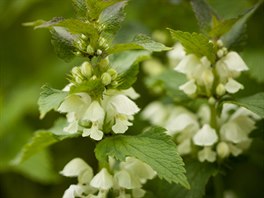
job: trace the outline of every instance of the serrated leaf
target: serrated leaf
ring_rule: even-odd
[[[118,84],[117,88],[120,89],[127,89],[131,87],[135,82],[137,79],[137,75],[139,71],[139,67],[138,64],[135,64],[131,66],[126,72],[117,77]]]
[[[166,198],[175,198],[175,196],[183,198],[200,198],[204,197],[205,193],[206,184],[208,183],[210,177],[214,175],[217,171],[216,167],[213,164],[209,163],[201,163],[197,161],[190,161],[186,162],[186,174],[191,187],[190,190],[185,189],[178,185],[172,184],[167,183],[166,181],[161,181],[163,180],[156,179],[147,183],[145,187],[146,190],[150,190],[153,194],[153,197],[158,197],[156,198],[162,197],[164,196],[164,192],[166,192]]]
[[[230,31],[229,31],[221,37],[221,39],[226,47],[230,48],[231,47],[237,45],[239,45],[239,41],[241,42],[243,39],[245,31],[245,26],[247,21],[256,10],[259,6],[262,3],[260,2],[257,4],[252,8],[245,14],[239,18],[235,24],[233,26]]]
[[[218,18],[218,16],[216,14],[205,0],[191,0],[191,2],[192,8],[195,14],[199,25],[202,32],[208,32],[211,28],[211,24],[213,16],[214,17]]]
[[[240,106],[242,106],[250,110],[255,113],[264,118],[264,92],[262,92],[254,95],[239,99],[238,99],[234,101],[229,101],[232,103],[236,104]]]
[[[169,182],[178,183],[189,189],[189,184],[186,178],[185,174],[184,163],[179,155],[176,150],[176,146],[169,136],[165,134],[165,129],[157,127],[153,127],[146,131],[146,132],[136,136],[121,135],[107,138],[102,141],[96,146],[95,153],[98,160],[103,164],[108,165],[108,156],[112,156],[119,160],[125,161],[126,156],[133,156],[146,163],[152,167],[157,173],[160,178],[163,178]]]
[[[48,87],[47,85],[44,85],[42,88],[38,102],[40,113],[40,118],[43,118],[47,112],[48,112],[53,109],[57,109],[61,103],[68,94],[68,92],[66,92]]]
[[[101,36],[110,42],[111,42],[117,32],[120,28],[120,26],[123,21],[125,17],[124,10],[125,5],[126,7],[127,2],[125,1],[121,1],[111,6],[106,8],[100,15],[98,20],[100,25],[101,25],[101,32],[102,30]]]
[[[41,151],[51,145],[55,143],[63,140],[69,138],[75,137],[81,135],[78,133],[74,134],[70,134],[63,132],[63,128],[67,125],[67,123],[65,119],[59,119],[51,129],[47,130],[40,130],[35,132],[33,136],[29,141],[27,144],[25,144],[21,151],[13,161],[13,165],[19,164],[25,161],[37,153]]]
[[[76,37],[65,30],[64,28],[60,27],[54,27],[51,31],[52,39],[51,37],[51,42],[54,47],[55,52],[59,58],[60,58],[66,61],[70,61],[74,56],[75,48],[74,43],[74,39],[75,41]]]
[[[186,52],[195,54],[200,57],[206,56],[211,62],[212,63],[214,63],[216,58],[214,46],[205,35],[196,33],[191,33],[187,32],[177,31],[170,29],[169,29],[173,39],[178,40],[184,47]]]

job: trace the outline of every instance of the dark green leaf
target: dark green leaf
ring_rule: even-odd
[[[38,102],[40,113],[40,118],[43,118],[47,112],[48,112],[53,109],[57,109],[61,103],[68,94],[68,92],[66,92],[48,87],[47,85],[44,85],[42,88]]]
[[[214,17],[218,18],[216,14],[208,4],[205,0],[191,0],[191,4],[194,12],[198,21],[198,23],[202,32],[207,32],[211,29],[211,25],[212,19]]]
[[[176,146],[169,136],[165,134],[165,129],[156,127],[154,127],[137,136],[120,135],[105,139],[98,144],[97,145],[95,151],[97,159],[104,165],[108,165],[108,156],[112,156],[119,160],[124,161],[127,156],[133,156],[146,163],[152,167],[157,173],[160,178],[163,178],[169,182],[179,183],[185,187],[189,189],[189,184],[184,173],[185,173],[184,164],[181,158],[176,150]]]
[[[209,35],[213,38],[219,39],[217,38],[219,38],[224,34],[230,30],[235,23],[236,23],[237,19],[229,19],[222,21],[218,21],[216,18],[216,22],[213,26],[213,27],[209,33]]]
[[[247,21],[256,10],[259,6],[262,3],[258,3],[245,14],[239,18],[235,24],[233,26],[230,31],[229,31],[221,37],[221,39],[224,43],[225,46],[229,48],[236,45],[240,45],[239,44],[243,39],[245,31],[245,26]]]
[[[65,119],[59,119],[51,129],[47,130],[40,130],[35,132],[34,135],[29,141],[22,149],[13,162],[14,165],[19,164],[25,161],[37,153],[41,151],[51,145],[55,143],[63,140],[69,138],[75,137],[80,135],[79,133],[73,134],[71,134],[63,132],[63,129],[67,124]]]
[[[212,63],[214,63],[216,57],[215,55],[215,51],[214,46],[211,42],[210,43],[208,38],[202,34],[185,32],[172,30],[173,29],[169,29],[171,33],[173,39],[178,40],[184,47],[187,53],[193,53],[200,57],[206,56],[211,62]]]
[[[158,197],[156,198],[162,197],[164,196],[164,192],[166,192],[166,198],[175,198],[175,196],[182,198],[200,198],[204,197],[205,193],[205,189],[206,185],[209,180],[210,177],[216,173],[216,169],[213,164],[207,163],[201,163],[197,161],[188,161],[190,162],[186,162],[186,169],[188,181],[190,181],[190,186],[191,186],[190,190],[185,189],[178,185],[173,184],[169,184],[168,182],[157,179],[151,181],[146,185],[145,189],[150,191],[153,192],[153,197]]]
[[[125,1],[121,1],[107,8],[100,14],[99,19],[99,24],[101,25],[101,29],[102,33],[101,36],[110,42],[111,42],[115,35],[119,29],[121,24],[123,21],[125,16],[124,11],[124,7],[126,6],[127,2]]]

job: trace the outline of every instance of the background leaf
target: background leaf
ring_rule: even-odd
[[[152,167],[157,173],[160,178],[163,178],[169,182],[179,183],[185,187],[189,189],[189,184],[184,173],[185,173],[184,165],[182,160],[176,150],[176,146],[169,136],[165,135],[165,129],[154,127],[144,133],[137,136],[125,136],[121,135],[105,139],[99,143],[96,147],[95,152],[97,159],[102,163],[106,165],[108,164],[108,156],[112,156],[119,160],[124,161],[126,156],[133,156],[146,163]]]

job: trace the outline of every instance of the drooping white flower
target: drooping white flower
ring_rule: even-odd
[[[106,170],[108,169],[103,168],[101,171],[94,176],[90,183],[91,186],[95,188],[105,190],[110,190],[108,189],[112,188],[113,184],[113,179],[112,175],[110,175],[108,171]]]
[[[212,150],[210,147],[204,147],[204,149],[198,152],[198,157],[199,161],[203,162],[205,161],[214,162],[216,159],[216,153],[213,151]]]
[[[180,86],[179,85],[179,89],[183,91],[184,93],[188,95],[192,95],[196,92],[197,88],[197,87],[194,80],[190,80],[188,81],[184,84]]]
[[[196,67],[201,64],[201,62],[199,58],[193,54],[188,54],[190,55],[185,56],[175,68],[175,70],[181,73],[186,74],[189,79],[194,77],[193,76],[193,75],[195,71],[195,67]]]
[[[195,145],[202,146],[210,146],[217,142],[218,138],[218,137],[216,133],[215,129],[213,129],[210,125],[206,124],[195,134],[194,138],[193,136],[193,141]]]
[[[135,177],[135,175],[128,174],[130,173],[124,169],[121,169],[121,170],[115,173],[114,178],[116,182],[119,187],[129,189],[140,188],[141,186],[140,180]]]
[[[229,78],[227,82],[224,87],[226,88],[224,89],[228,92],[233,94],[234,93],[238,92],[239,90],[244,88],[244,86],[233,79],[231,78]]]
[[[169,61],[170,66],[172,67],[176,67],[179,62],[186,56],[186,53],[183,46],[179,43],[177,43],[173,46],[173,50],[169,51],[167,54]]]
[[[243,60],[239,55],[237,52],[231,51],[224,57],[223,57],[222,61],[225,63],[229,70],[233,71],[237,71],[239,72],[248,70],[248,68],[246,64]]]

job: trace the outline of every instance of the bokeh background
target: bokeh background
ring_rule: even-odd
[[[22,26],[22,23],[39,19],[49,20],[55,16],[72,17],[74,15],[70,0],[0,0],[0,7],[0,117],[0,198],[56,198],[61,196],[68,185],[77,181],[61,177],[58,173],[68,161],[75,157],[82,157],[96,168],[96,161],[93,155],[93,143],[86,139],[78,138],[64,141],[53,146],[48,150],[41,152],[19,166],[14,165],[13,160],[22,147],[36,130],[50,127],[59,115],[53,112],[49,113],[43,120],[39,119],[37,101],[41,86],[47,83],[55,88],[62,89],[67,82],[66,75],[72,67],[79,64],[80,60],[76,59],[68,64],[56,56],[51,45],[49,32],[45,30],[36,30]],[[187,0],[131,0],[126,8],[127,16],[124,24],[117,37],[116,41],[124,41],[131,38],[137,33],[145,33],[153,36],[153,38],[172,46],[173,42],[168,38],[167,27],[191,32],[199,30],[195,17]],[[238,163],[232,167],[226,177],[226,187],[237,191],[240,197],[259,197],[263,192],[264,159],[263,154],[264,147],[263,143],[264,135],[262,130],[262,138],[258,138],[251,149],[252,153],[245,157],[238,158]],[[246,89],[239,95],[248,95],[264,89],[264,37],[264,8],[263,3],[253,16],[249,19],[247,30],[248,36],[242,54],[251,71],[246,75],[240,79],[246,83]],[[222,18],[232,18],[242,14],[257,2],[253,0],[207,0]],[[138,81],[135,85],[135,89],[143,95],[137,102],[142,109],[147,103],[155,98],[146,88],[143,81],[145,75],[141,72]],[[145,123],[139,121],[137,126],[133,126],[132,130],[142,130]],[[210,188],[209,184],[207,192],[210,198]],[[156,54],[163,59],[164,55]]]

